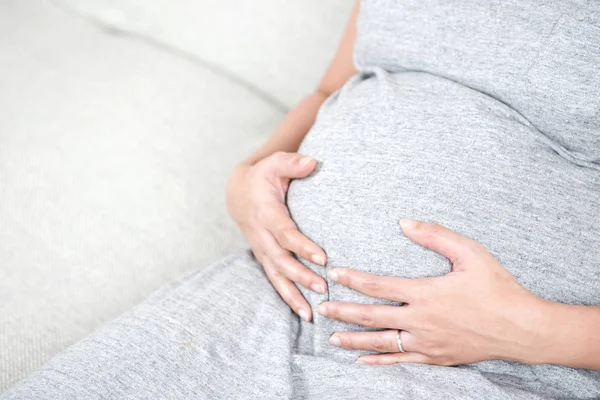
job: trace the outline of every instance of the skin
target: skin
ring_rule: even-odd
[[[327,286],[325,280],[307,268],[294,258],[292,253],[323,267],[326,262],[326,254],[320,247],[300,232],[290,216],[285,201],[287,190],[291,179],[300,179],[309,175],[316,168],[316,161],[296,153],[304,137],[314,122],[318,109],[327,98],[357,72],[352,64],[352,53],[356,32],[356,17],[358,13],[358,4],[356,2],[337,53],[315,91],[299,103],[282,121],[265,144],[235,168],[230,177],[227,187],[227,204],[229,213],[243,232],[257,260],[263,267],[267,277],[285,302],[299,315],[309,322],[312,318],[311,307],[293,282],[320,293],[326,292]]]
[[[440,277],[413,279],[372,275],[345,268],[336,268],[329,271],[329,277],[344,286],[370,296],[405,303],[403,306],[356,304],[339,302],[323,302],[316,310],[328,318],[385,330],[371,332],[336,332],[329,338],[330,343],[344,348],[376,351],[380,354],[359,357],[356,362],[367,364],[422,363],[448,366],[498,359],[533,364],[557,364],[579,368],[600,369],[600,307],[566,305],[548,301],[527,291],[481,244],[436,224],[406,220],[401,220],[403,231],[409,239],[446,257],[452,263],[452,272]],[[398,332],[405,352],[400,353],[396,341]]]
[[[332,302],[322,303],[316,310],[327,317],[383,330],[372,332],[337,332],[331,336],[330,343],[343,348],[369,350],[379,354],[360,357],[356,362],[368,364],[386,364],[409,362],[443,365],[454,365],[497,359],[533,364],[549,363],[581,368],[600,369],[600,307],[566,305],[548,301],[530,293],[480,244],[436,224],[404,220],[403,231],[410,239],[448,258],[453,266],[453,271],[442,277],[414,279],[369,275],[351,269],[337,268],[330,271],[328,276],[341,284],[370,296],[406,303],[403,307]],[[291,179],[303,179],[315,169],[316,161],[297,154],[298,147],[313,123],[320,105],[356,73],[352,61],[353,46],[356,35],[356,18],[359,10],[356,2],[337,53],[323,78],[314,92],[299,103],[283,120],[265,144],[235,168],[230,177],[227,188],[227,204],[229,212],[245,235],[256,258],[263,267],[265,274],[282,298],[299,316],[308,321],[312,319],[312,310],[294,283],[319,292],[327,291],[326,282],[299,262],[294,254],[319,265],[326,265],[326,252],[300,232],[290,216],[284,199]],[[399,353],[395,339],[399,331],[405,353]]]

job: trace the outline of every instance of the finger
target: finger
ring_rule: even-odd
[[[407,329],[410,327],[406,321],[406,311],[401,307],[386,305],[359,304],[340,302],[330,302],[328,301],[320,304],[317,308],[317,312],[329,318],[373,328],[388,328]]]
[[[274,213],[272,221],[269,221],[270,233],[274,236],[281,247],[307,260],[319,265],[324,266],[326,262],[326,253],[317,245],[300,232],[295,224],[289,215],[286,207],[283,211]]]
[[[263,247],[271,260],[275,268],[283,275],[289,279],[300,284],[308,289],[313,290],[319,293],[325,293],[327,286],[326,281],[319,275],[302,264],[296,259],[286,250],[282,249],[277,242],[267,231],[262,235]]]
[[[312,319],[312,312],[310,306],[297,287],[291,281],[274,270],[272,266],[263,268],[267,277],[276,291],[277,291],[286,304],[297,314],[304,320],[309,321]]]
[[[316,292],[323,294],[327,292],[327,284],[325,280],[317,274],[306,267],[288,253],[279,257],[273,262],[277,264],[277,268],[283,276],[287,277],[288,279]]]
[[[393,330],[388,330],[372,332],[335,332],[329,339],[329,344],[347,349],[375,351],[381,353],[385,353],[398,352],[399,350],[396,339],[399,331],[395,329]]]
[[[411,363],[430,364],[434,364],[430,358],[420,353],[414,352],[407,352],[403,353],[390,353],[371,355],[360,356],[355,362],[359,364],[386,365],[401,363]]]
[[[403,219],[400,221],[404,234],[411,240],[444,256],[450,260],[452,264],[456,263],[473,254],[477,247],[478,243],[468,238],[438,224]]]
[[[327,273],[329,277],[342,285],[372,297],[380,298],[400,302],[410,302],[415,293],[419,292],[428,278],[413,279],[374,275],[347,268],[334,268]]]
[[[296,153],[281,152],[281,151],[272,154],[259,162],[260,166],[267,168],[278,177],[295,178],[302,178],[307,176],[312,173],[316,166],[316,160],[310,157],[306,157]]]

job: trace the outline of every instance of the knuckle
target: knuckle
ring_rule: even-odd
[[[412,297],[422,305],[427,304],[432,298],[435,293],[437,293],[437,288],[435,287],[435,283],[429,280],[426,280],[419,283],[416,291],[414,292]]]
[[[345,273],[338,273],[338,275],[337,282],[342,285],[345,286],[349,286],[351,283],[351,278]]]
[[[427,338],[423,337],[423,333],[421,330],[420,326],[416,325],[413,327],[415,333],[414,333],[412,338],[412,342],[414,346],[424,350],[428,348],[428,344],[429,340]]]
[[[286,303],[291,304],[295,304],[291,307],[299,310],[301,303],[288,283],[289,282],[286,277],[280,274],[276,274],[279,282],[279,287],[278,291],[281,296],[285,299]]]
[[[439,365],[446,366],[452,366],[457,364],[452,360],[452,358],[445,356],[447,357],[441,357],[441,359],[439,359]]]
[[[264,177],[264,174],[271,170],[272,170],[274,157],[272,155],[268,157],[261,160],[254,165],[251,170],[252,171],[255,178],[258,177]]]
[[[275,271],[272,270],[267,272],[267,276],[272,285],[278,294],[279,293],[286,303],[290,304],[290,297],[288,291],[284,285],[282,285],[282,277]]]
[[[270,156],[272,160],[279,161],[283,160],[287,155],[287,153],[283,151],[280,150],[275,152]]]
[[[305,273],[300,267],[299,269],[295,259],[290,256],[286,254],[281,254],[283,255],[278,256],[276,263],[281,271],[290,279],[296,282],[302,282],[307,283],[310,279],[310,275]]]
[[[282,247],[288,249],[292,246],[294,241],[293,238],[293,230],[290,228],[282,228],[276,234],[278,241]]]
[[[363,282],[361,286],[366,290],[370,292],[379,292],[381,289],[381,284],[379,281],[372,279],[368,279]]]
[[[285,204],[278,202],[271,202],[268,206],[270,213],[272,224],[274,225],[273,227],[279,230],[285,229],[291,225],[290,223],[291,219],[289,216],[289,212],[287,207]]]
[[[446,352],[441,349],[436,349],[434,350],[429,352],[428,356],[432,360],[434,364],[438,365],[447,366],[452,365],[452,359],[446,353]]]
[[[271,219],[273,214],[273,210],[272,208],[265,205],[261,205],[263,206],[258,206],[255,211],[255,218],[259,223],[263,224]]]
[[[283,151],[279,151],[273,154],[273,155],[275,163],[277,166],[282,166],[282,164],[287,164],[293,162],[301,157],[294,153],[288,153]]]
[[[372,345],[373,350],[377,351],[378,352],[386,352],[389,347],[389,346],[386,340],[380,336],[378,336],[374,338]]]
[[[328,317],[338,320],[341,318],[341,314],[339,309],[338,307],[334,305],[330,305],[327,310]]]
[[[265,259],[265,254],[262,250],[262,249],[255,248],[251,248],[251,250],[255,258],[258,262],[263,268],[268,269],[268,266],[266,266]]]
[[[290,279],[289,273],[285,267],[284,259],[281,257],[276,257],[273,261],[273,265],[275,270],[281,275],[286,277],[286,278]]]
[[[422,333],[426,335],[434,334],[438,331],[435,325],[426,319],[422,321],[421,320],[418,324],[418,328]],[[429,343],[433,344],[435,342],[434,341],[428,338],[425,341],[425,343]]]
[[[283,283],[284,276],[280,274],[280,272],[274,267],[269,269],[269,278],[272,282],[277,284],[278,292],[281,294],[287,293],[287,291],[285,287],[280,284]]]
[[[468,248],[470,252],[475,253],[480,253],[486,251],[485,247],[480,243],[476,241],[472,240],[468,240],[467,244],[467,248]]]
[[[424,349],[427,353],[431,355],[435,355],[437,345],[433,340],[427,339],[420,341],[420,347]]]
[[[371,313],[367,310],[363,310],[359,312],[358,319],[359,324],[364,326],[367,327],[375,327],[376,323],[376,322],[373,317],[372,313]]]
[[[429,299],[429,295],[424,287],[420,287],[413,293],[411,294],[413,302],[417,302],[423,305],[427,303]]]
[[[444,357],[445,353],[443,348],[441,347],[436,343],[430,343],[428,347],[427,353],[432,357],[438,359],[438,360]]]
[[[264,262],[266,257],[267,257],[267,253],[264,247],[259,241],[255,240],[255,238],[253,238],[249,240],[250,249],[256,260],[262,263]]]
[[[341,347],[349,349],[354,349],[355,347],[355,343],[352,337],[344,335],[339,335],[340,343]]]
[[[431,223],[426,226],[424,232],[427,238],[431,239],[439,235],[442,229],[443,229],[441,225],[437,223]]]
[[[312,280],[310,276],[308,276],[298,269],[294,267],[292,267],[288,269],[288,273],[287,274],[289,279],[294,282],[299,283],[305,287],[309,288]]]
[[[294,295],[291,299],[291,301],[293,304],[291,307],[296,311],[300,311],[303,307],[303,301],[295,296]]]

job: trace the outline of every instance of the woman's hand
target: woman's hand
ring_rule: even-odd
[[[247,238],[254,254],[263,267],[267,277],[286,303],[299,315],[307,321],[311,319],[312,313],[310,306],[293,282],[320,293],[325,293],[327,289],[325,280],[317,274],[307,268],[294,258],[293,253],[318,265],[325,265],[326,256],[323,250],[300,232],[291,218],[285,203],[286,195],[291,179],[307,177],[315,168],[317,163],[314,159],[295,153],[276,152],[253,165],[242,164],[234,170],[228,184],[227,204],[229,212]]]
[[[535,343],[546,301],[529,292],[478,243],[436,224],[404,220],[400,222],[408,238],[448,258],[452,265],[452,272],[442,277],[415,279],[376,276],[344,268],[335,268],[328,273],[332,280],[369,296],[405,303],[402,307],[387,305],[366,305],[336,302],[324,302],[317,308],[318,312],[330,318],[375,328],[391,329],[377,332],[335,332],[330,339],[330,343],[344,348],[370,350],[385,354],[363,355],[356,362],[371,364],[388,364],[406,362],[446,365],[464,364],[493,359],[536,362],[528,356]],[[400,354],[396,339],[399,330],[404,352]]]

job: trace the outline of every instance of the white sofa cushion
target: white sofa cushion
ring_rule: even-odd
[[[288,107],[313,88],[332,55],[351,6],[351,1],[305,1],[129,0],[5,0],[0,17],[0,197],[0,392],[90,331],[134,305],[164,283],[246,245],[227,215],[224,204],[224,189],[228,173],[238,161],[263,142]]]
[[[289,108],[317,84],[336,49],[353,4],[353,0],[254,0],[75,0],[56,0],[62,5],[76,14],[95,21],[118,31],[132,32],[187,53],[209,64],[228,71],[278,100]]]

